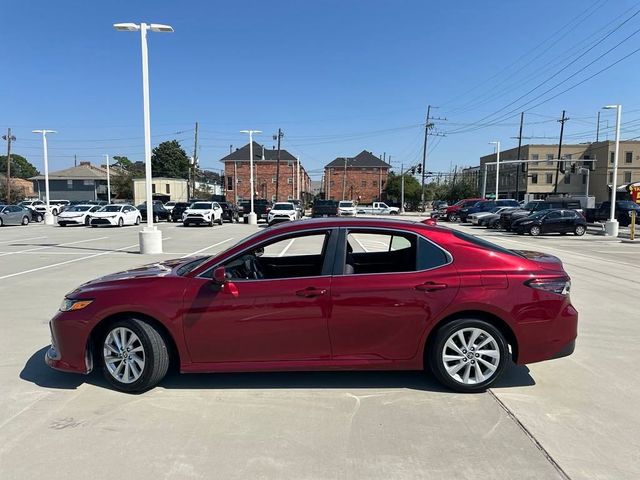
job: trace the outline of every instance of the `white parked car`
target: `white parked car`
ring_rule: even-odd
[[[174,201],[170,201],[164,204],[165,209],[171,212],[175,206],[176,202]]]
[[[203,224],[212,226],[216,223],[222,224],[222,207],[216,202],[210,202],[203,201],[199,202],[195,202],[188,207],[184,212],[182,217],[183,225],[186,227],[192,225],[201,225]]]
[[[355,205],[353,201],[340,201],[338,205],[338,216],[356,216],[357,214]]]
[[[293,221],[299,219],[299,211],[296,207],[292,202],[279,202],[274,204],[270,211],[269,211],[267,220],[269,225],[272,225],[276,223],[287,221]]]
[[[95,205],[73,205],[75,206],[68,207],[58,215],[57,222],[60,226],[64,227],[68,225],[89,225],[90,223],[91,215],[95,212],[99,211],[102,207]]]
[[[124,204],[124,205],[109,204],[100,208],[98,211],[91,213],[91,218],[90,223],[91,227],[95,227],[107,225],[121,227],[124,225],[138,225],[141,221],[141,215],[137,208],[131,205]]]

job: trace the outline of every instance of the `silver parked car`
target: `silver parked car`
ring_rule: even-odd
[[[17,205],[0,205],[0,226],[7,225],[27,225],[30,220],[31,214],[29,210],[21,206]]]

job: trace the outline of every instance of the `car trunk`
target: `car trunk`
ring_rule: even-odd
[[[536,263],[541,269],[546,270],[557,272],[565,273],[562,262],[558,257],[540,252],[535,251],[523,250],[511,250],[515,253],[523,257]]]

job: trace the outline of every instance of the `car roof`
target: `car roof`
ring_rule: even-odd
[[[434,231],[446,233],[451,233],[450,229],[438,226],[429,226],[413,219],[367,218],[356,218],[328,217],[326,218],[315,218],[283,223],[270,227],[267,231],[290,231],[305,230],[311,228],[339,228],[352,227],[363,228],[367,227],[376,228],[396,228],[406,230],[417,230]]]

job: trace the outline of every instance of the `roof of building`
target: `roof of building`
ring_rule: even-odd
[[[10,181],[12,185],[17,185],[26,187],[28,186],[32,186],[32,182],[28,180],[17,177],[11,177]],[[2,174],[0,174],[0,183],[5,184],[6,182],[6,175]]]
[[[269,162],[277,161],[277,150],[273,149],[268,149],[254,141],[253,144],[253,160],[256,162],[264,161]],[[249,143],[219,160],[222,162],[249,161],[250,157],[250,151]],[[282,149],[280,151],[280,160],[285,162],[290,161],[296,161],[296,158],[286,150]]]
[[[325,168],[336,167],[345,167],[345,159],[347,168],[351,167],[356,168],[364,167],[391,168],[391,165],[385,162],[371,153],[365,150],[354,157],[339,157],[334,160],[325,166]]]
[[[49,172],[49,180],[106,180],[107,176],[106,169],[93,165],[89,162],[80,162],[80,165],[53,172]],[[44,174],[29,178],[32,180],[45,180]]]

